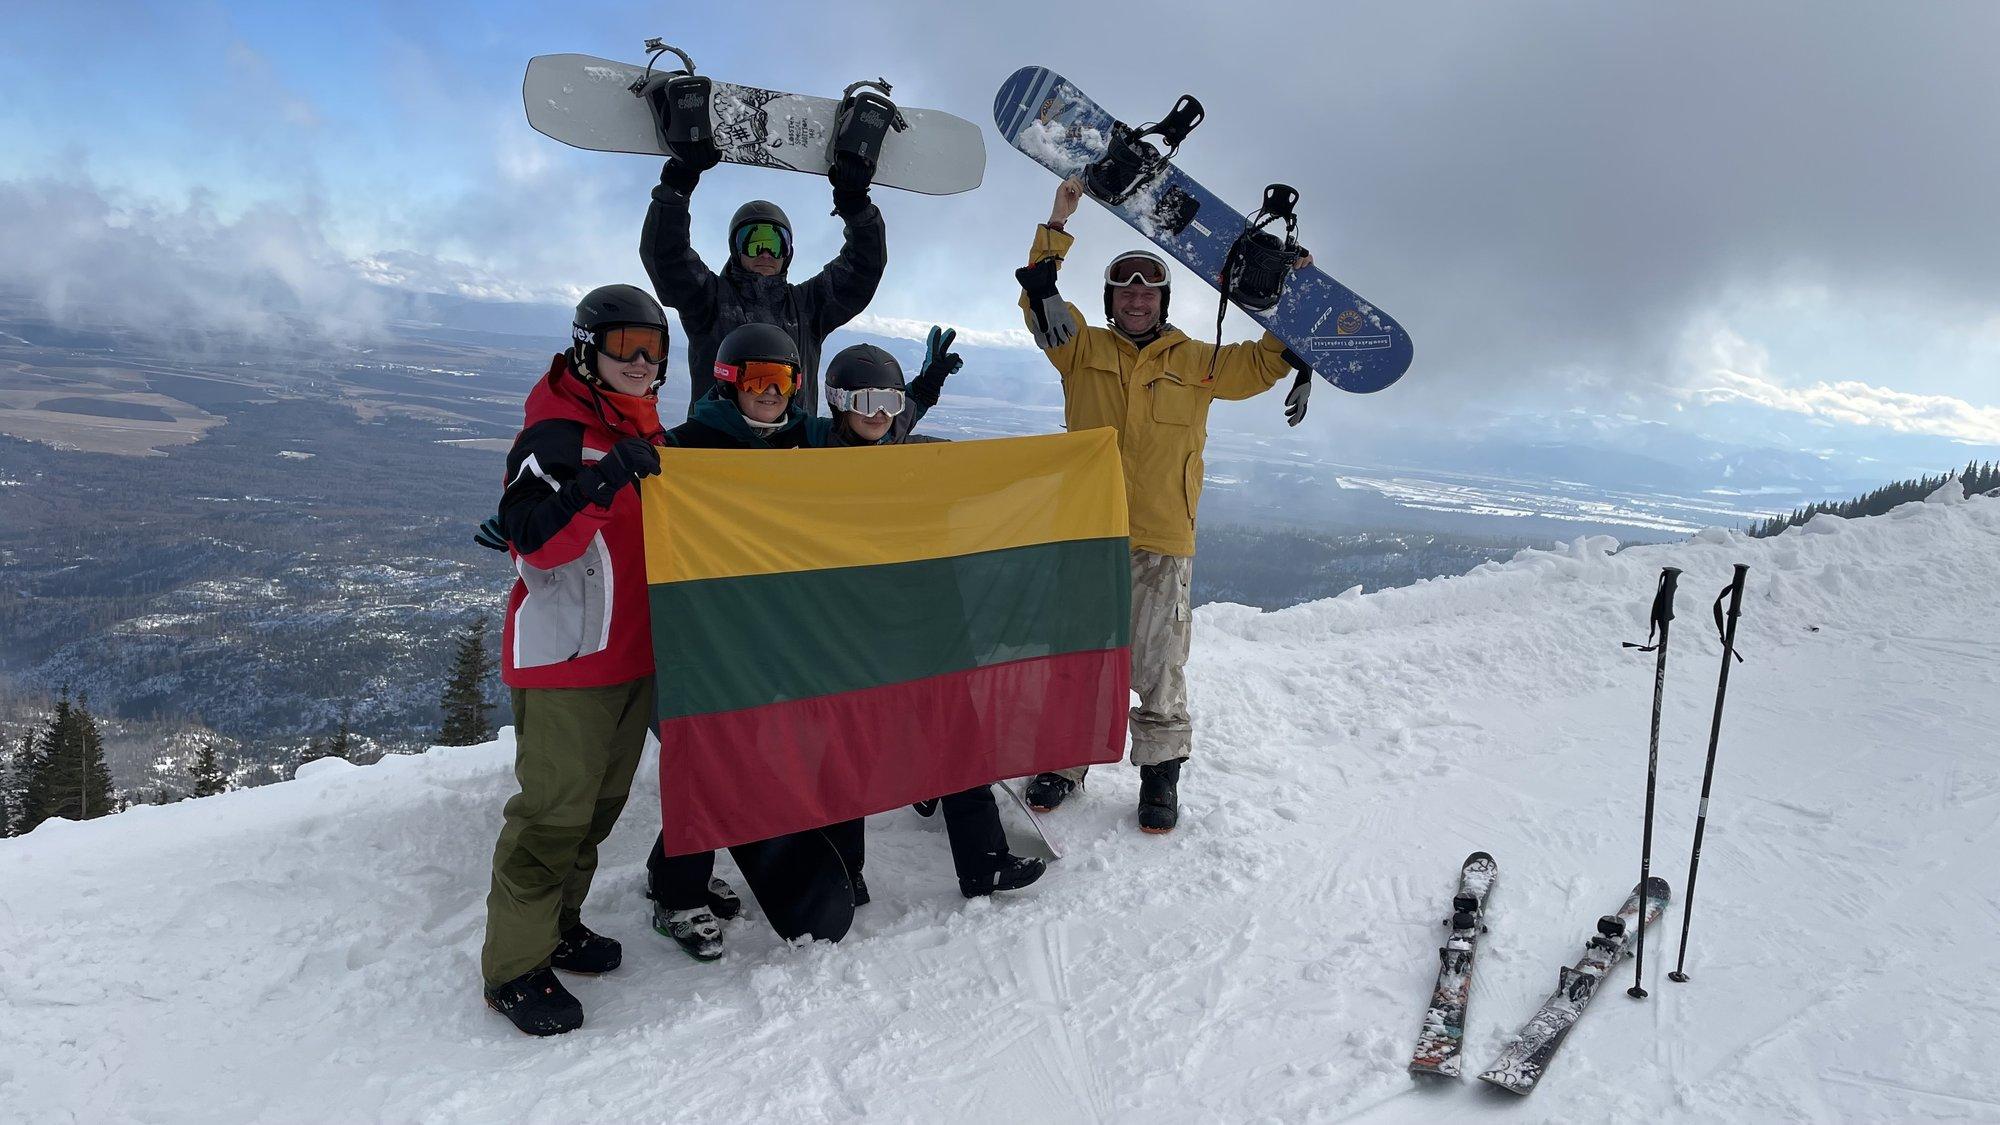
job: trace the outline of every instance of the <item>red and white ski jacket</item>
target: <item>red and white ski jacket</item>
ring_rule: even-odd
[[[602,458],[618,440],[636,436],[659,444],[662,435],[655,399],[608,394],[582,381],[560,354],[526,399],[524,424],[506,461],[506,488],[498,508],[518,577],[510,595],[503,634],[503,682],[515,688],[597,687],[626,682],[653,673],[653,660],[640,497],[635,488],[620,489],[609,509],[585,499],[576,478],[585,465]]]

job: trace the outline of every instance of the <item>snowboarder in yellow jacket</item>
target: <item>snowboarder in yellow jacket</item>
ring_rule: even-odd
[[[1081,184],[1073,179],[1059,186],[1049,221],[1037,229],[1027,268],[1017,271],[1028,326],[1063,381],[1066,427],[1071,431],[1106,426],[1117,429],[1128,493],[1132,590],[1131,682],[1141,701],[1130,713],[1131,761],[1141,769],[1140,827],[1151,833],[1172,831],[1178,816],[1177,786],[1181,764],[1191,753],[1192,734],[1184,670],[1192,630],[1190,588],[1208,412],[1214,399],[1241,400],[1266,391],[1295,367],[1283,341],[1266,332],[1260,340],[1220,347],[1190,338],[1166,321],[1171,281],[1166,262],[1148,251],[1129,251],[1114,258],[1104,274],[1105,327],[1088,326],[1077,307],[1062,300],[1056,289],[1057,270],[1074,240],[1064,229],[1084,194]],[[1063,802],[1086,772],[1079,768],[1036,776],[1028,790],[1029,803],[1044,811]]]

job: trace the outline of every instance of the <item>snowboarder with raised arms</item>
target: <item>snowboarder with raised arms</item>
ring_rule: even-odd
[[[691,413],[709,392],[718,341],[747,322],[777,325],[796,343],[805,384],[802,400],[809,415],[817,410],[819,351],[828,335],[860,313],[872,299],[886,267],[886,228],[881,212],[870,200],[871,165],[844,152],[829,171],[835,213],[845,224],[841,252],[812,278],[794,285],[787,280],[794,253],[793,228],[785,213],[773,203],[757,199],[740,206],[729,224],[727,261],[719,275],[710,269],[690,243],[690,199],[702,173],[720,161],[712,141],[676,142],[652,196],[642,232],[641,259],[663,304],[677,311],[688,338]]]
[[[481,966],[487,1003],[531,1036],[557,1035],[582,1026],[583,1008],[551,970],[593,975],[617,969],[623,957],[620,943],[592,932],[580,919],[603,843],[623,809],[651,722],[654,702],[653,659],[638,481],[660,471],[654,445],[662,436],[656,398],[669,354],[666,313],[649,293],[627,284],[593,289],[575,308],[571,348],[557,356],[527,397],[524,424],[509,454],[498,520],[517,568],[503,633],[503,679],[512,693],[518,790],[507,803],[493,861]]]
[[[1104,426],[1116,427],[1127,481],[1131,556],[1131,683],[1141,700],[1130,712],[1131,760],[1141,771],[1138,823],[1148,833],[1170,832],[1178,822],[1178,778],[1193,743],[1184,669],[1191,638],[1191,580],[1208,411],[1214,399],[1243,400],[1267,390],[1296,367],[1282,340],[1267,332],[1259,340],[1220,347],[1190,338],[1167,321],[1171,278],[1165,261],[1149,251],[1128,251],[1113,258],[1102,275],[1105,327],[1085,326],[1082,314],[1057,293],[1057,272],[1074,239],[1063,229],[1084,196],[1083,184],[1071,179],[1058,186],[1049,220],[1037,229],[1026,268],[1017,271],[1027,325],[1062,380],[1066,427],[1071,431]],[[1035,776],[1028,789],[1028,802],[1043,811],[1060,805],[1084,778],[1086,766]],[[1306,254],[1294,268],[1311,264]]]

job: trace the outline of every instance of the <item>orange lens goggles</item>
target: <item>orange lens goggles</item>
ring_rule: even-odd
[[[791,365],[776,361],[750,360],[739,366],[717,363],[714,372],[717,380],[732,383],[741,391],[755,395],[760,395],[772,390],[783,396],[790,396],[799,387],[799,374]]]
[[[619,362],[632,362],[644,357],[648,362],[659,364],[667,359],[667,334],[665,329],[653,326],[620,326],[603,331],[597,347],[600,352]]]

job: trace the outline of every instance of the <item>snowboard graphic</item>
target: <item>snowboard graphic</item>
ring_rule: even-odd
[[[538,132],[569,145],[587,150],[663,155],[651,106],[632,89],[648,68],[574,53],[531,57],[523,83],[523,98],[529,124]],[[829,149],[842,100],[711,81],[708,108],[715,143],[724,162],[824,175],[830,167]],[[894,124],[882,139],[873,183],[931,195],[955,194],[975,189],[983,179],[986,148],[978,125],[938,110],[896,107]],[[667,73],[665,66],[653,69],[655,76]]]
[[[1361,393],[1382,390],[1406,372],[1412,357],[1411,340],[1398,323],[1315,266],[1289,274],[1272,308],[1258,310],[1237,302],[1238,307],[1281,339],[1327,381],[1344,390]],[[1063,77],[1042,67],[1026,67],[1014,73],[1002,86],[993,105],[996,124],[1009,143],[1060,177],[1079,176],[1104,159],[1125,127]],[[1092,190],[1092,196],[1210,284],[1218,284],[1233,247],[1250,222],[1167,160],[1133,183],[1122,201]],[[1194,122],[1199,122],[1199,106],[1193,105]]]

